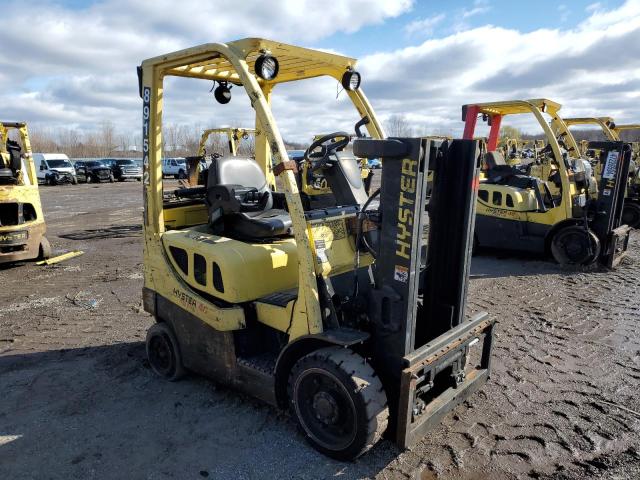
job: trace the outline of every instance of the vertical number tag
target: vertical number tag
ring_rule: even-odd
[[[150,87],[144,87],[143,92],[143,173],[143,183],[146,187],[150,184],[149,165],[149,132],[150,110]]]
[[[603,178],[610,179],[614,179],[617,171],[617,167],[619,155],[619,151],[610,151],[607,156],[607,157],[602,175]]]

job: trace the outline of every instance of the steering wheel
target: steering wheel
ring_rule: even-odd
[[[312,143],[304,153],[304,159],[310,163],[312,169],[324,168],[329,162],[331,154],[345,147],[349,143],[350,139],[349,134],[345,132],[334,132],[334,133],[323,136]]]

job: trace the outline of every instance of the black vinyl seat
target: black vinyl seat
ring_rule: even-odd
[[[527,176],[520,170],[507,164],[504,159],[503,155],[497,151],[490,151],[485,154],[484,158],[484,162],[487,167],[487,178],[486,183],[493,184],[507,185],[519,188],[526,188],[531,181],[531,177]]]
[[[290,216],[283,208],[283,197],[270,190],[264,174],[254,159],[243,157],[221,157],[214,159],[208,170],[206,200],[208,207],[209,223],[214,230],[239,239],[263,239],[291,235],[292,222]],[[275,209],[276,203],[280,207]]]

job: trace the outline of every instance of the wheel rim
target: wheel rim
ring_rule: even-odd
[[[160,374],[165,375],[169,374],[172,370],[175,362],[175,357],[169,339],[164,335],[154,335],[149,342],[149,360],[152,365]]]
[[[583,263],[589,260],[590,257],[593,253],[593,245],[591,245],[587,233],[575,232],[569,232],[565,234],[559,239],[557,243],[563,253],[571,263]]]
[[[304,430],[316,443],[329,450],[341,450],[347,447],[354,441],[357,431],[357,422],[356,409],[352,399],[344,385],[333,374],[321,369],[307,369],[296,379],[294,396],[296,413]]]

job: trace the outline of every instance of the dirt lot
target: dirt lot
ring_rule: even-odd
[[[451,414],[414,449],[402,453],[385,440],[356,463],[337,463],[308,448],[289,417],[252,399],[193,376],[173,384],[154,376],[145,359],[143,338],[153,319],[141,310],[142,264],[140,237],[141,199],[140,183],[51,187],[42,189],[51,242],[56,253],[81,248],[85,255],[49,268],[30,264],[0,270],[0,479],[37,478],[261,479],[270,478],[381,478],[385,479],[480,478],[640,478],[640,291],[640,233],[634,233],[631,255],[616,272],[567,270],[547,261],[486,254],[473,259],[470,308],[488,311],[499,320],[493,377],[483,390]]]

